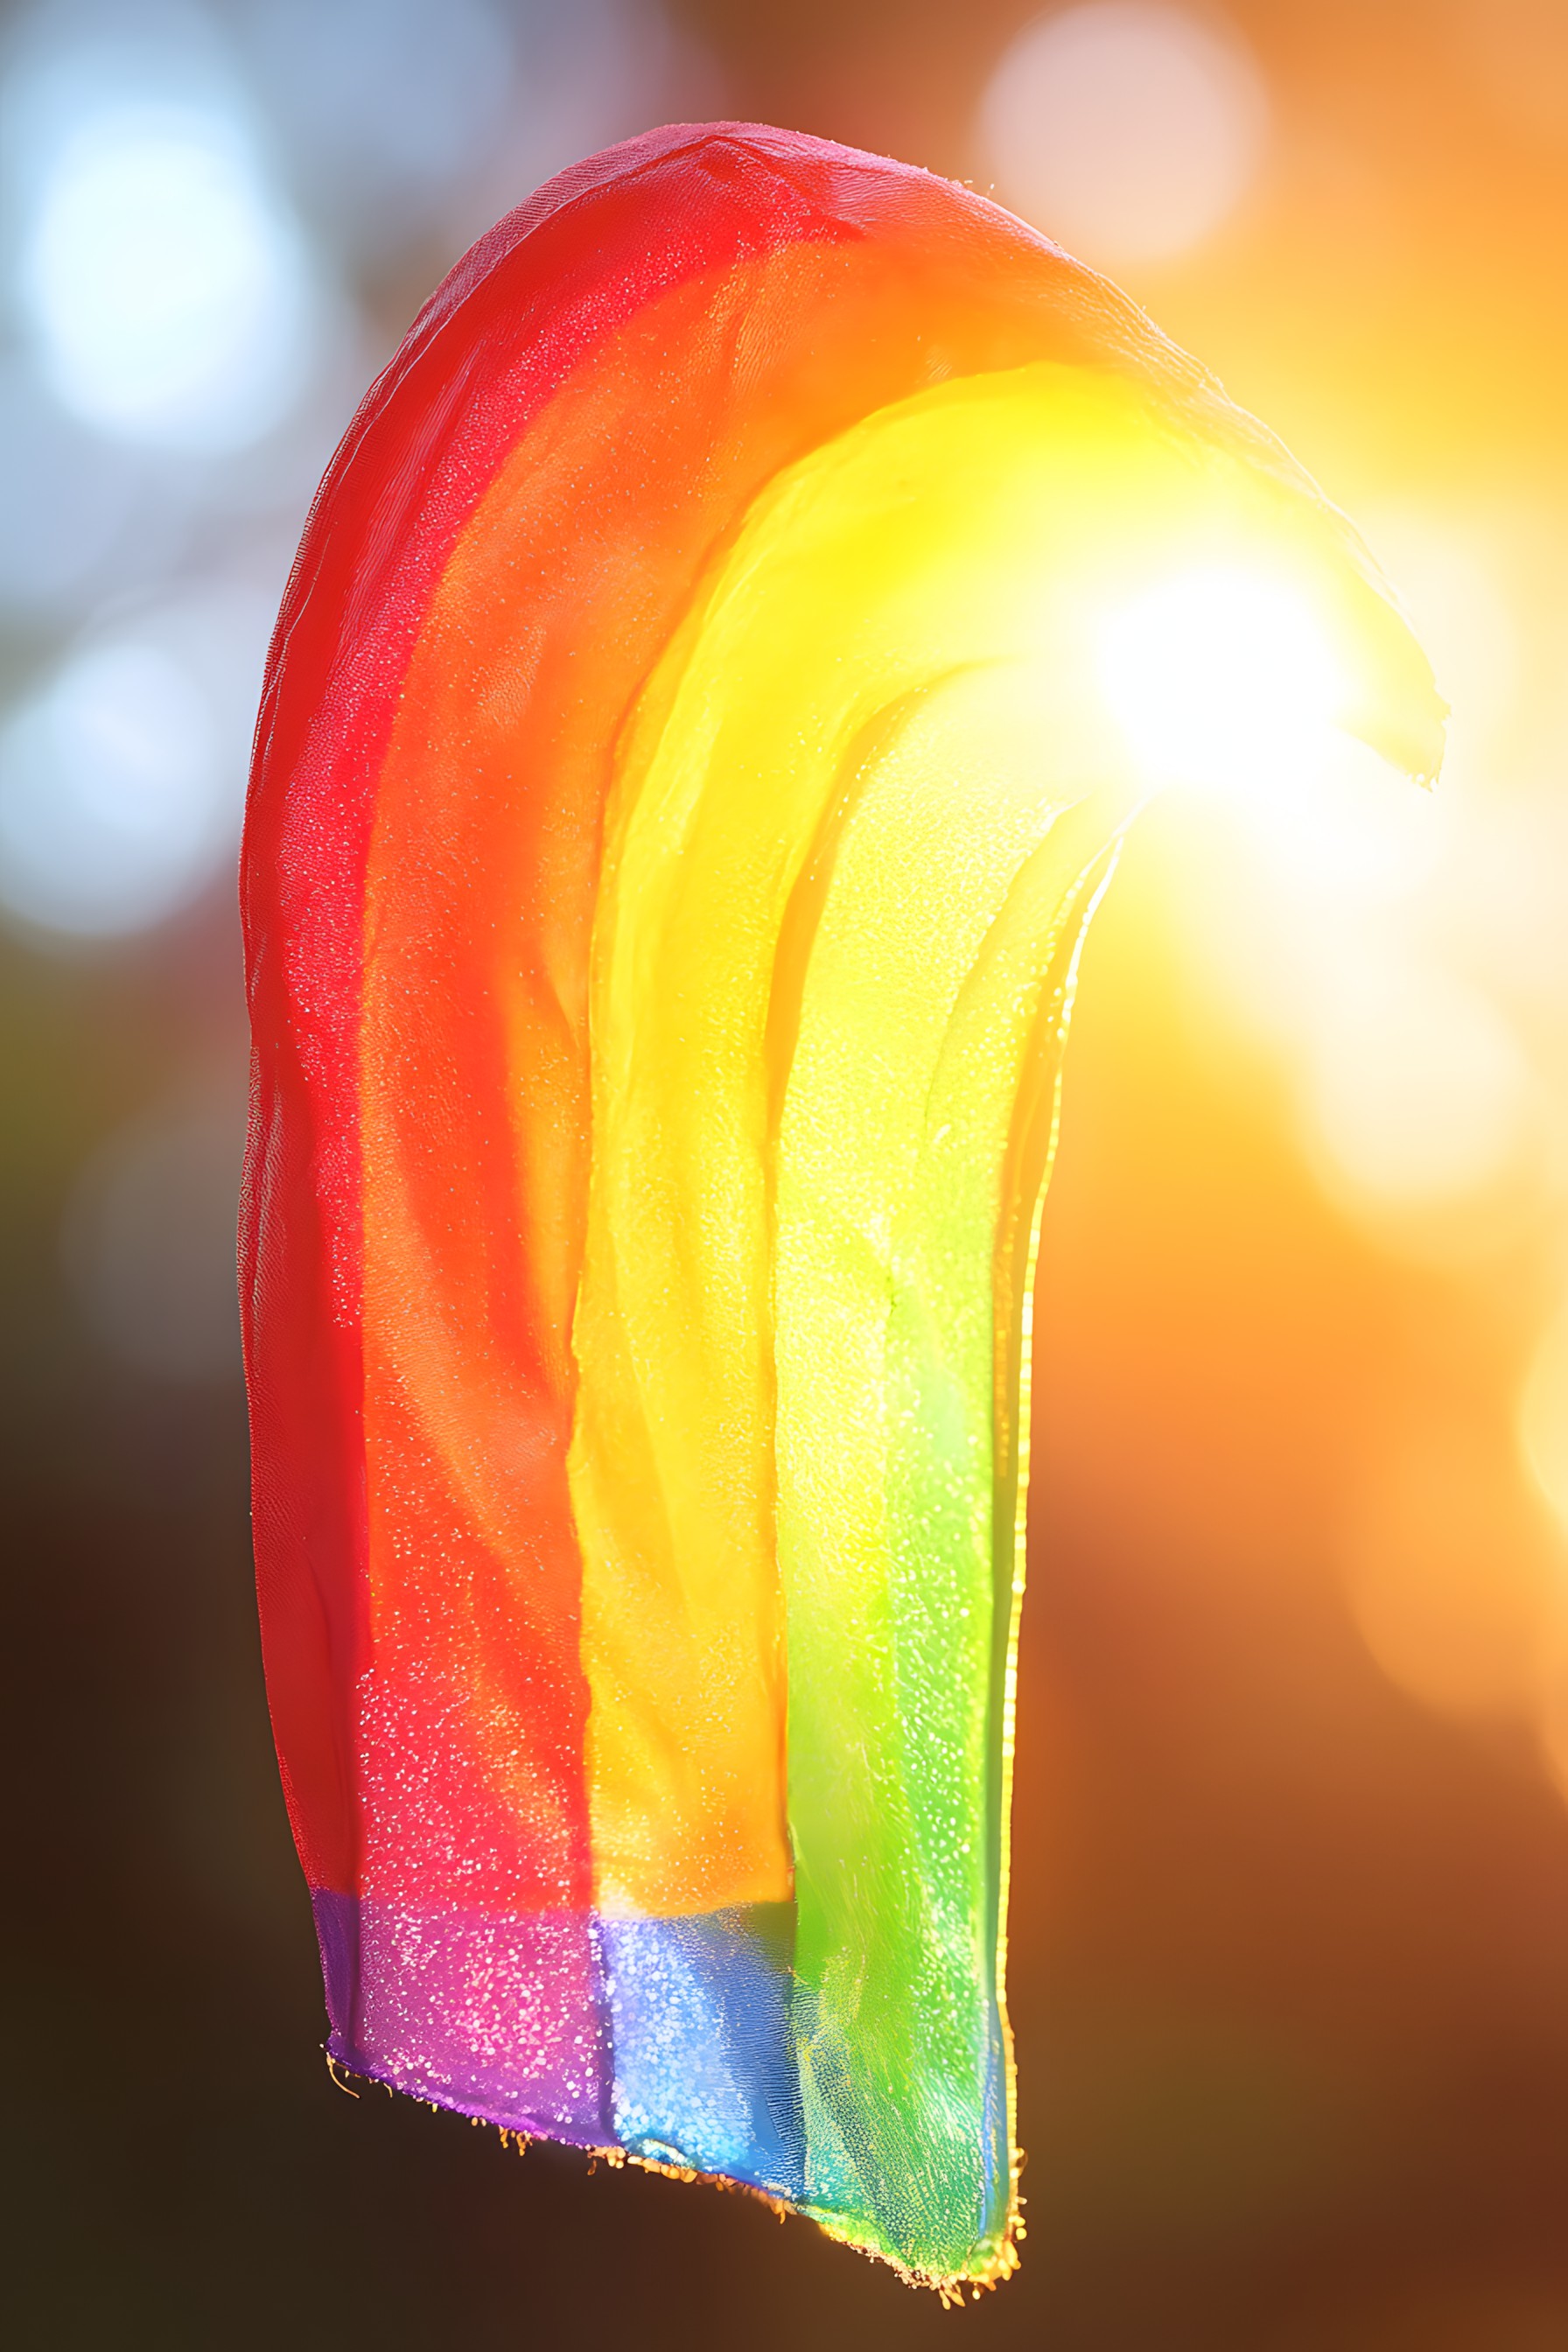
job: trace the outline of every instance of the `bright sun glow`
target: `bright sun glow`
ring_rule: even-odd
[[[1185,783],[1247,793],[1294,784],[1322,765],[1335,740],[1335,721],[1346,694],[1341,668],[1313,607],[1300,592],[1283,580],[1243,567],[1217,566],[1187,571],[1158,583],[1110,614],[1100,631],[1098,651],[1100,687],[1141,766],[1154,784]]]

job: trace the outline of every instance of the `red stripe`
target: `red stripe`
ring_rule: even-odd
[[[842,233],[802,200],[782,200],[773,174],[742,148],[690,148],[690,133],[661,132],[576,167],[504,219],[451,273],[363,404],[315,501],[279,621],[259,717],[241,882],[254,1047],[253,1106],[241,1227],[258,1594],[271,1707],[296,1838],[310,1882],[348,1893],[357,1885],[358,1843],[349,1695],[365,1663],[365,1523],[361,1415],[358,1094],[363,873],[377,779],[410,648],[455,539],[521,431],[588,347],[665,288],[765,246]]]

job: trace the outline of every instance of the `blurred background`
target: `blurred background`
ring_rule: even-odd
[[[5,1946],[13,2342],[42,2347],[607,2345],[1044,2343],[1062,2352],[1561,2352],[1568,2344],[1568,8],[1562,0],[1235,0],[1231,6],[900,0],[44,0],[0,17],[0,998],[4,1346],[11,1927]],[[273,1772],[253,1614],[231,1244],[246,1064],[233,874],[249,735],[268,625],[315,482],[364,386],[464,245],[559,165],[657,121],[755,116],[889,152],[982,186],[1120,279],[1354,511],[1423,632],[1455,712],[1441,791],[1370,785],[1312,803],[1169,794],[1144,821],[1087,954],[1041,1269],[1031,1582],[1022,1664],[1013,1958],[1029,2231],[1021,2277],[960,2316],[751,2202],[533,2150],[327,2078],[313,1939]]]

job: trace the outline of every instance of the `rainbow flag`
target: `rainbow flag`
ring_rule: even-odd
[[[335,2062],[503,2128],[746,2185],[947,2292],[1009,2270],[1018,2222],[1004,1959],[1014,1642],[1023,1578],[1030,1274],[1079,941],[1147,780],[1098,690],[1093,617],[1150,578],[1268,549],[1309,585],[1346,652],[1347,721],[1415,772],[1435,767],[1439,719],[1427,672],[1348,530],[1276,445],[1113,289],[973,192],[887,161],[763,127],[663,130],[567,171],[482,238],[434,296],[354,419],[313,509],[275,635],[258,731],[242,879],[255,1056],[242,1240],[258,1580],[268,1685],[286,1794],[319,1927]]]

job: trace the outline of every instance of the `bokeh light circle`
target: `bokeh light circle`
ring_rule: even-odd
[[[1440,967],[1391,953],[1346,958],[1337,975],[1325,975],[1307,1040],[1302,1076],[1304,1120],[1321,1171],[1369,1203],[1416,1206],[1472,1199],[1501,1182],[1529,1147],[1534,1129],[1535,1090],[1528,1063],[1510,1024],[1484,995]]]
[[[221,588],[184,609],[174,607],[80,646],[0,730],[0,909],[30,929],[81,940],[129,936],[161,922],[204,890],[237,854],[250,727],[265,646],[267,598]]]
[[[1018,35],[999,61],[981,102],[980,142],[1000,197],[1086,261],[1107,268],[1171,259],[1210,236],[1231,215],[1256,176],[1267,142],[1269,108],[1260,73],[1241,46],[1183,9],[1138,0],[1097,0],[1037,19]]]
[[[105,101],[81,110],[43,159],[26,216],[18,279],[24,314],[47,379],[66,407],[100,431],[159,446],[217,454],[246,446],[279,422],[300,395],[313,349],[316,303],[305,246],[290,215],[268,185],[237,124],[217,107]]]

